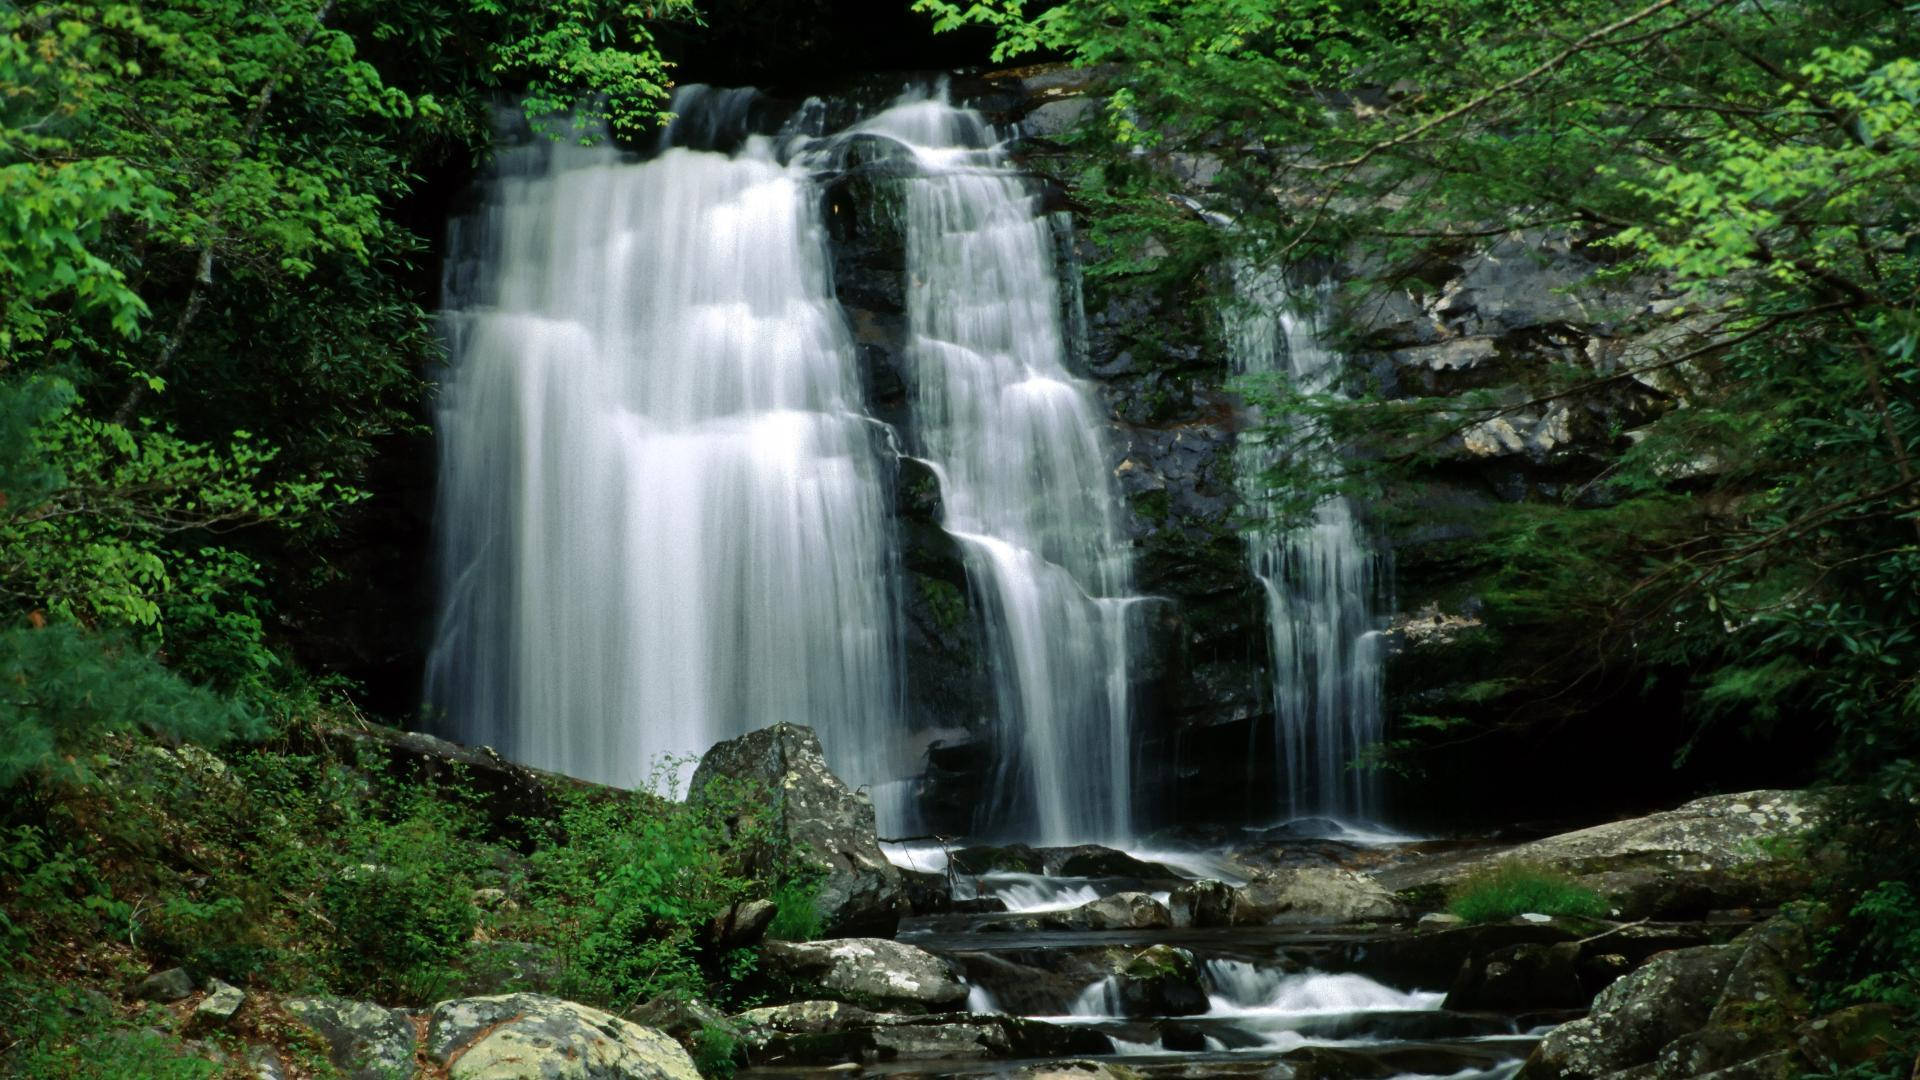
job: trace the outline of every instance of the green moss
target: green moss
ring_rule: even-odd
[[[916,574],[916,581],[924,602],[942,631],[949,634],[958,633],[965,627],[968,609],[965,597],[958,587],[945,580]]]
[[[1598,917],[1608,914],[1610,908],[1604,897],[1580,884],[1569,875],[1524,862],[1502,862],[1471,875],[1452,890],[1448,910],[1471,923],[1499,922],[1523,914],[1534,913],[1558,916]]]

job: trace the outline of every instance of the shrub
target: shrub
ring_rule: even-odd
[[[41,628],[0,630],[0,678],[10,689],[0,701],[0,790],[38,773],[68,775],[84,770],[87,756],[97,752],[103,737],[111,732],[145,730],[167,739],[212,743],[264,733],[265,723],[246,705],[190,684],[133,646],[69,625],[55,624]]]
[[[1609,913],[1609,905],[1601,895],[1583,886],[1566,874],[1522,862],[1500,862],[1489,868],[1470,875],[1452,891],[1448,910],[1469,922],[1480,923],[1501,921],[1525,913],[1565,916],[1599,917]]]
[[[773,938],[790,941],[807,941],[818,937],[822,928],[822,921],[816,903],[819,893],[817,874],[788,877],[778,885],[770,898],[777,908],[775,919],[769,924],[768,933]]]
[[[737,1031],[728,1024],[706,1024],[693,1035],[693,1060],[702,1075],[713,1080],[730,1080],[737,1068],[740,1045]]]
[[[435,801],[430,793],[417,796],[398,822],[358,821],[345,854],[365,860],[338,868],[321,889],[321,900],[330,925],[330,959],[349,989],[421,999],[437,992],[448,971],[458,963],[477,924],[478,913],[472,902],[472,884],[460,855],[465,840],[458,807]]]

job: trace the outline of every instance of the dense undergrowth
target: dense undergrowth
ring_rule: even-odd
[[[257,992],[234,1025],[209,1039],[230,1046],[238,1069],[242,1040],[270,1041],[314,1076],[328,1073],[312,1039],[274,1007],[278,995],[330,994],[412,1008],[462,994],[539,990],[618,1012],[663,993],[740,1006],[755,951],[718,944],[710,927],[738,901],[774,897],[782,904],[785,932],[805,931],[812,909],[813,879],[785,858],[768,827],[763,792],[723,778],[691,804],[649,793],[579,787],[546,819],[496,824],[458,773],[429,781],[397,765],[335,717],[277,727],[273,738],[209,748],[136,730],[96,738],[90,749],[42,759],[9,787],[0,840],[0,1074],[50,1077],[211,1076],[223,1067],[185,1049],[177,1031],[182,1009],[132,1001],[127,991],[151,971],[181,966],[199,979],[218,978]],[[723,1072],[732,1055],[730,1032],[715,1030],[697,1038],[709,1067]]]

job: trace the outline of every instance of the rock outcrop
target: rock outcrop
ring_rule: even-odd
[[[1666,1080],[1711,1076],[1729,1080],[1790,1075],[1812,1063],[1796,1049],[1796,1029],[1805,1019],[1806,1003],[1793,982],[1809,958],[1805,929],[1791,916],[1783,915],[1752,929],[1732,943],[1662,952],[1599,993],[1588,1017],[1559,1026],[1547,1035],[1523,1067],[1518,1080],[1590,1080],[1628,1075]]]
[[[714,778],[723,777],[752,782],[766,789],[773,829],[792,854],[821,874],[815,906],[826,934],[892,934],[907,909],[906,891],[899,872],[878,848],[873,804],[864,794],[852,790],[829,770],[818,739],[810,728],[781,723],[714,745],[702,758],[691,781],[690,799],[701,800]]]
[[[1228,913],[1229,925],[1240,926],[1271,925],[1296,922],[1348,922],[1405,918],[1406,911],[1394,896],[1368,875],[1342,869],[1310,867],[1276,871],[1259,877],[1233,891]]]
[[[406,1012],[369,1003],[330,997],[296,997],[283,1002],[285,1010],[320,1036],[327,1046],[327,1060],[349,1080],[384,1080],[409,1073],[413,1070],[416,1032]]]
[[[700,1075],[686,1051],[667,1035],[585,1006],[542,995],[518,994],[444,1001],[433,1007],[427,1035],[428,1060],[445,1069],[449,1080],[699,1080]]]
[[[770,973],[794,985],[814,988],[824,996],[872,1009],[926,1012],[952,1008],[966,1001],[968,991],[947,961],[914,946],[886,939],[857,938],[806,942],[768,942],[763,949],[763,961]]]
[[[1692,918],[1715,908],[1773,906],[1799,893],[1807,885],[1805,865],[1777,854],[1777,845],[1793,840],[1811,826],[1818,812],[1805,792],[1764,790],[1699,798],[1674,809],[1557,835],[1507,849],[1425,861],[1380,872],[1387,886],[1437,901],[1449,887],[1501,861],[1516,861],[1570,875],[1609,899],[1624,918]]]

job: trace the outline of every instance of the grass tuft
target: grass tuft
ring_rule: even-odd
[[[1472,924],[1503,921],[1522,914],[1535,913],[1557,916],[1601,917],[1609,914],[1610,906],[1600,894],[1580,884],[1567,874],[1523,862],[1502,862],[1470,875],[1452,890],[1448,910]]]

